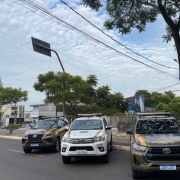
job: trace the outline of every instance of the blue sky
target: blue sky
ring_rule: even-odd
[[[21,88],[28,91],[29,100],[25,103],[19,103],[26,105],[26,110],[31,110],[30,104],[42,103],[45,98],[44,94],[34,90],[33,85],[37,80],[37,76],[51,71],[63,71],[55,54],[52,52],[52,57],[44,56],[33,51],[31,37],[34,37],[45,41],[51,44],[51,48],[57,51],[60,57],[66,72],[75,75],[81,75],[84,79],[91,74],[95,74],[98,79],[99,86],[108,85],[110,86],[112,93],[117,92],[121,92],[126,97],[133,96],[137,90],[144,89],[150,92],[157,91],[164,88],[179,82],[178,70],[168,69],[154,64],[134,54],[113,41],[88,23],[58,0],[36,0],[32,2],[38,2],[41,6],[61,19],[95,38],[125,54],[129,55],[142,62],[166,72],[175,77],[171,77],[157,72],[141,64],[121,55],[113,50],[92,41],[78,33],[68,28],[61,23],[53,24],[48,21],[46,16],[39,12],[32,12],[26,8],[17,4],[19,0],[2,0],[0,3],[1,12],[0,10],[0,49],[1,53],[0,62],[0,77],[5,87]],[[114,30],[108,31],[103,28],[103,23],[109,16],[103,10],[96,12],[82,5],[80,0],[66,0],[65,2],[72,6],[76,11],[115,39],[142,55],[154,61],[167,66],[178,68],[178,64],[172,60],[177,58],[176,51],[174,51],[173,42],[168,43],[163,43],[163,39],[161,38],[165,31],[165,25],[164,21],[160,16],[156,23],[148,24],[146,31],[140,34],[134,29],[130,35],[121,36]],[[166,91],[171,90],[177,90],[179,85],[165,89]],[[175,94],[179,95],[178,90]],[[160,93],[165,92],[161,90]]]

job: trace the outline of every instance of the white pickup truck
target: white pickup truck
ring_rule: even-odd
[[[101,156],[104,163],[108,163],[109,159],[109,152],[111,151],[112,147],[112,133],[111,126],[108,126],[105,118],[97,116],[94,114],[90,115],[85,116],[87,117],[82,117],[75,119],[70,127],[64,136],[63,136],[61,144],[61,150],[62,160],[64,164],[68,164],[71,163],[71,159],[72,157],[85,156]]]

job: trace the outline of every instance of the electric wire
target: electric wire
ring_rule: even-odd
[[[32,2],[29,0],[30,1],[24,0],[19,0],[23,3],[26,3],[26,5],[30,6],[30,7],[35,9],[39,11],[39,9],[41,13],[42,12],[47,15],[51,17],[56,19],[59,23],[60,20],[61,24],[62,24],[74,31],[78,32],[82,35],[87,36],[85,37],[97,43],[101,44],[110,49],[113,50],[118,53],[133,60],[142,64],[160,73],[161,73],[165,74],[174,78],[176,78],[176,77],[165,72],[149,65],[138,60],[125,54],[114,48],[106,44],[101,41],[98,41],[100,40],[94,38],[88,34],[80,30],[74,26],[68,23],[51,13],[37,4]]]
[[[164,65],[156,62],[145,57],[131,49],[126,46],[115,39],[103,31],[95,25],[88,20],[86,18],[76,11],[70,6],[62,0],[60,0],[61,2],[67,6],[74,12],[80,16],[86,21],[101,32],[110,38],[117,43],[129,50],[139,56],[158,65],[162,66],[167,68],[174,69],[178,70],[178,68],[175,68]]]

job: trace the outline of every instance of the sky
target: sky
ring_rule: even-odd
[[[111,89],[111,93],[120,92],[125,98],[133,96],[137,90],[147,90],[150,92],[155,92],[163,93],[166,91],[173,91],[178,96],[180,95],[179,86],[180,88],[179,78],[178,63],[173,60],[178,58],[173,46],[173,41],[169,43],[164,43],[162,37],[165,32],[165,22],[160,15],[155,23],[148,24],[145,32],[141,33],[134,29],[130,34],[122,36],[115,30],[107,31],[103,26],[104,21],[109,18],[108,15],[103,8],[98,12],[84,6],[80,0],[63,0],[76,11],[100,29],[113,38],[130,49],[147,58],[153,61],[176,69],[165,68],[143,58],[135,54],[119,44],[98,30],[74,12],[68,7],[58,0],[33,0],[32,2],[37,4],[48,12],[53,14],[57,19],[51,18],[41,11],[38,11],[24,4],[19,0],[0,0],[0,64],[0,76],[4,87],[21,88],[28,91],[28,101],[19,103],[25,106],[25,111],[31,111],[32,107],[30,105],[42,103],[45,98],[45,94],[34,90],[33,86],[39,74],[44,74],[50,71],[58,72],[62,70],[56,54],[52,52],[52,57],[43,55],[33,51],[31,36],[49,43],[52,49],[58,53],[66,73],[74,75],[78,75],[85,79],[91,74],[96,75],[98,80],[98,87],[108,85]],[[161,73],[148,67],[142,63],[160,70],[168,74]],[[101,42],[93,41],[92,37]],[[74,31],[75,27],[79,31]],[[131,56],[133,59],[126,57]],[[87,38],[88,34],[91,38]]]

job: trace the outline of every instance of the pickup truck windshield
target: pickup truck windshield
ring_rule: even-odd
[[[159,119],[160,120],[154,119],[155,120],[151,119],[146,119],[148,120],[139,120],[136,127],[136,133],[139,134],[147,134],[162,133],[160,134],[169,133],[180,133],[180,128],[176,121],[175,120]]]
[[[71,127],[71,130],[98,130],[103,129],[102,121],[100,120],[78,120],[74,121]]]

